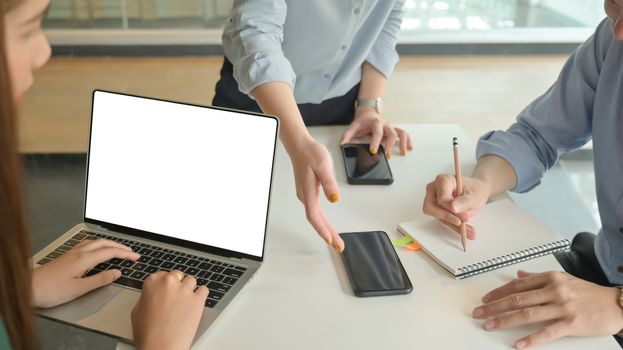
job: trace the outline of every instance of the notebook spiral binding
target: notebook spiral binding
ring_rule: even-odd
[[[570,245],[570,241],[567,239],[562,239],[554,242],[520,251],[518,252],[490,259],[458,269],[458,274],[454,277],[461,279],[480,274],[507,266],[553,253],[567,250]]]

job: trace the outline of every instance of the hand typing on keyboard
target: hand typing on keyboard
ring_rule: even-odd
[[[113,282],[121,276],[121,271],[114,269],[100,272],[89,277],[81,277],[84,273],[98,264],[114,258],[133,260],[139,259],[140,255],[134,252],[128,246],[104,239],[86,240],[76,245],[61,256],[34,270],[32,279],[34,307],[45,308],[56,306],[72,300],[90,291],[109,284]]]
[[[177,269],[169,272],[161,271],[152,274],[146,278],[143,287],[143,292],[132,312],[132,320],[134,339],[139,350],[146,349],[189,349],[191,345],[204,309],[204,305],[209,293],[208,288],[203,285],[197,287],[197,282],[195,278],[184,274]]]
[[[142,291],[145,279],[155,272],[177,270],[187,275],[195,277],[197,285],[206,285],[210,290],[209,298],[205,300],[205,307],[214,308],[223,299],[225,295],[247,270],[246,267],[170,249],[124,238],[81,230],[36,263],[40,265],[47,265],[68,253],[72,248],[93,240],[103,239],[121,244],[123,249],[127,247],[141,256],[137,259],[132,257],[127,259],[115,257],[89,268],[81,277],[85,278],[97,275],[105,271],[116,270],[121,271],[121,276],[114,280],[115,284]]]

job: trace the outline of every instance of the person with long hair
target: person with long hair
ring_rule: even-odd
[[[28,350],[37,348],[34,321],[35,309],[51,307],[68,302],[94,289],[110,284],[121,275],[119,270],[104,271],[89,277],[81,276],[99,263],[115,258],[136,260],[140,257],[128,247],[118,243],[103,239],[81,243],[61,257],[33,271],[30,262],[30,241],[25,219],[21,179],[21,164],[18,152],[16,102],[20,102],[33,81],[33,72],[48,61],[51,50],[41,28],[41,21],[49,5],[49,0],[0,0],[0,220],[0,346],[4,350],[8,343],[13,349]],[[204,285],[197,288],[195,279],[191,276],[185,276],[178,271],[154,273],[146,279],[141,297],[132,312],[132,322],[135,342],[139,349],[189,349],[204,308],[204,303],[209,291]]]

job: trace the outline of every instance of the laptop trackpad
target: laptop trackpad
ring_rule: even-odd
[[[76,324],[80,326],[93,329],[127,339],[132,339],[132,331],[130,314],[140,295],[140,292],[113,285],[112,285],[93,291],[67,304],[47,310],[39,310],[40,314],[56,319]]]
[[[69,303],[65,304],[49,309],[38,310],[38,313],[47,316],[74,323],[78,323],[82,319],[86,318],[100,310],[124,289],[117,286],[111,285],[90,292],[75,300]]]
[[[97,330],[123,339],[132,340],[131,312],[140,296],[140,292],[119,287],[115,287],[121,291],[97,312],[81,320],[79,323],[82,326]]]

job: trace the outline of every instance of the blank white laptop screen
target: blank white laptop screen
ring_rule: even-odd
[[[94,92],[85,210],[85,218],[141,230],[256,256],[262,257],[278,121],[273,118],[98,91]]]

